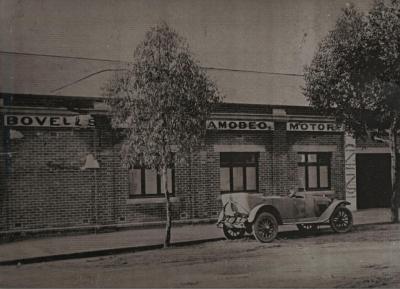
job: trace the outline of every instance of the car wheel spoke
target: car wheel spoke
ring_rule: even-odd
[[[351,213],[347,208],[341,207],[337,208],[330,220],[331,226],[334,231],[341,233],[346,232],[350,230],[352,226],[352,217]]]
[[[277,223],[275,218],[272,214],[265,212],[263,212],[258,216],[253,224],[253,231],[254,235],[258,241],[263,242],[271,242],[275,237],[277,233]]]

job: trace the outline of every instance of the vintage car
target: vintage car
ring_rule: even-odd
[[[274,240],[278,232],[278,225],[291,224],[297,225],[299,231],[315,231],[320,225],[330,225],[333,231],[340,233],[348,232],[352,227],[353,219],[351,211],[345,206],[351,204],[344,200],[333,199],[321,194],[309,192],[295,192],[291,191],[287,196],[262,196],[246,193],[231,193],[222,195],[223,208],[219,216],[217,225],[223,229],[224,234],[227,239],[237,239],[243,237],[245,233],[252,233],[257,240],[261,242],[270,242]]]

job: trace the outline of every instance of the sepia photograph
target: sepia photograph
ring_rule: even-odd
[[[0,288],[400,288],[400,0],[0,0]]]

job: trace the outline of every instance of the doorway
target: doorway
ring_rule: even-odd
[[[391,187],[391,161],[390,154],[356,154],[356,168],[357,172],[356,176],[357,190],[357,208],[360,209],[375,208],[390,207],[390,201],[392,188]]]

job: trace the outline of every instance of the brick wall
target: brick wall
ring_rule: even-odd
[[[289,149],[288,154],[288,185],[289,189],[297,189],[298,184],[297,183],[297,152],[293,150],[293,145],[316,145],[314,144],[330,146],[336,146],[336,151],[332,151],[331,166],[331,184],[332,190],[338,198],[345,198],[345,171],[344,148],[344,137],[342,133],[319,133],[307,132],[309,133],[301,132],[288,132],[287,136]]]
[[[7,141],[9,138],[9,129],[2,129],[0,135],[0,231],[7,229],[8,217],[8,212],[6,204],[8,203],[7,184],[6,179],[9,157],[7,154],[9,151],[9,142]]]
[[[259,192],[269,196],[273,191],[273,181],[272,179],[273,175],[272,146],[273,132],[247,132],[219,131],[217,132],[209,132],[207,135],[207,143],[209,154],[215,159],[214,164],[215,169],[213,174],[208,177],[214,180],[214,190],[216,195],[219,195],[219,158],[220,154],[213,151],[214,145],[259,145],[265,147],[265,152],[259,152],[259,165],[258,169],[259,175]]]
[[[39,227],[70,226],[85,223],[90,223],[93,209],[92,204],[93,197],[92,193],[93,175],[88,171],[81,171],[81,167],[86,153],[90,151],[91,131],[63,129],[62,130],[22,128],[17,130],[24,135],[23,139],[12,141],[11,150],[13,154],[11,160],[11,172],[6,178],[8,192],[8,202],[7,206],[9,219],[8,229],[31,229]]]
[[[101,123],[94,129],[47,128],[15,128],[25,136],[18,140],[12,140],[10,149],[13,152],[9,174],[5,174],[6,158],[3,153],[0,159],[1,170],[0,179],[1,184],[0,225],[1,231],[62,227],[157,221],[165,220],[165,203],[149,203],[133,204],[128,202],[128,170],[122,167],[119,157],[119,146],[107,125]],[[344,163],[343,138],[342,134],[302,133],[286,132],[285,123],[276,123],[274,132],[238,132],[228,131],[208,132],[203,146],[192,157],[189,164],[176,165],[175,178],[175,189],[177,201],[172,204],[173,218],[181,220],[215,218],[221,208],[219,181],[220,153],[214,151],[214,145],[257,145],[265,147],[265,152],[259,153],[259,192],[265,195],[278,194],[287,194],[289,189],[297,187],[297,163],[296,154],[292,149],[293,145],[300,144],[306,145],[311,144],[336,145],[337,149],[332,158],[332,184],[339,197],[344,197]],[[100,164],[100,169],[80,170],[88,153],[94,153]],[[1,153],[5,150],[4,137],[6,128],[3,127]]]
[[[2,187],[1,212],[2,216],[1,231],[22,230],[62,227],[157,221],[165,220],[165,206],[163,202],[153,203],[137,204],[127,203],[129,186],[127,169],[122,167],[119,155],[119,144],[114,143],[111,131],[97,126],[97,129],[15,128],[24,135],[22,139],[10,141],[10,150],[17,153],[12,155],[9,175],[4,172],[6,156],[1,155],[1,179]],[[217,198],[219,194],[219,178],[212,177],[219,172],[219,155],[213,157],[206,148],[191,158],[191,165],[177,165],[175,175],[175,189],[178,202],[172,203],[173,219],[215,218],[220,208]],[[100,169],[81,170],[88,153],[94,153],[100,164]]]
[[[274,195],[288,195],[288,186],[290,182],[288,180],[289,169],[290,163],[288,153],[288,146],[286,126],[286,122],[275,122],[275,130],[273,131],[272,160],[272,171],[271,169],[272,177],[272,191]]]

